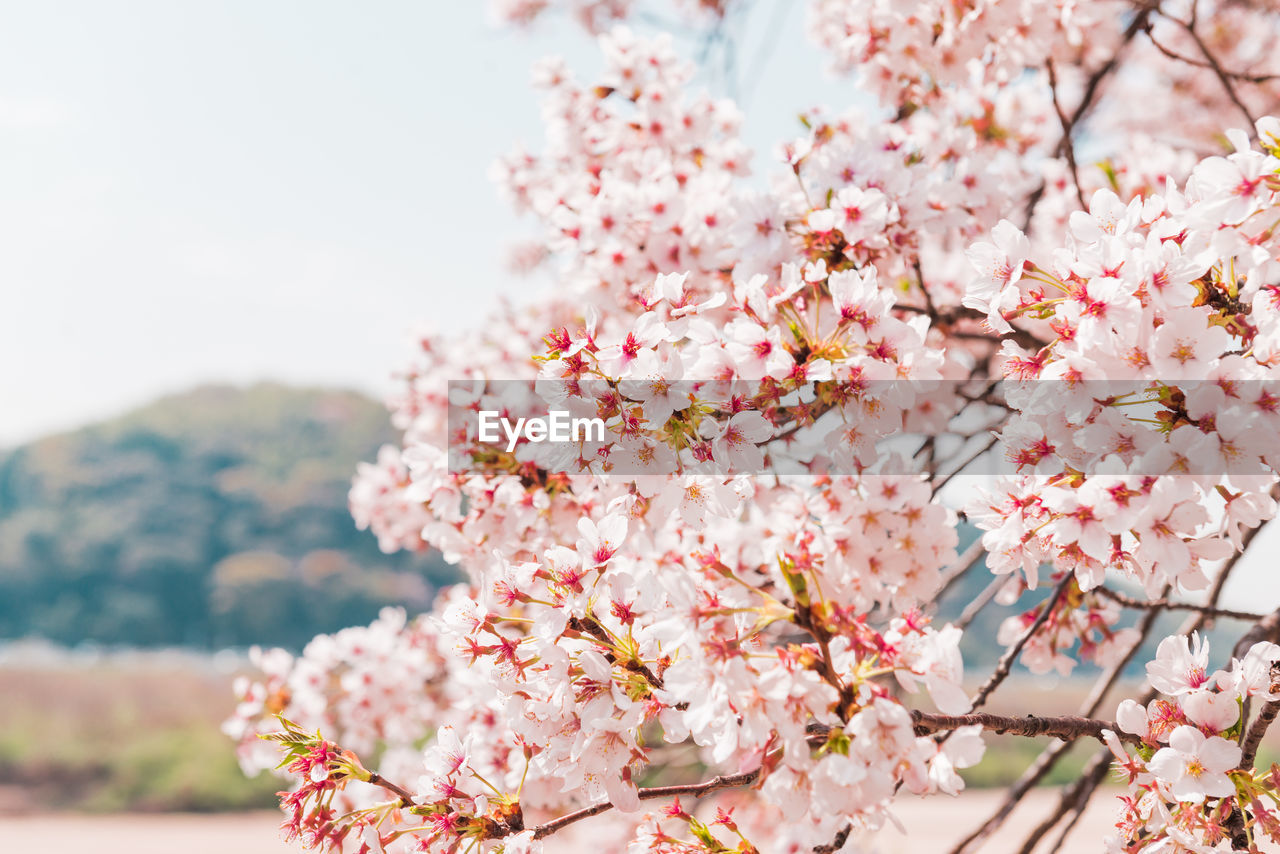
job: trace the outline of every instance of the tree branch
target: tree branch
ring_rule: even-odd
[[[1063,134],[1061,148],[1064,152],[1073,181],[1078,202],[1082,210],[1088,210],[1080,180],[1072,136],[1073,129],[1062,107],[1058,97],[1058,82],[1054,64],[1052,59],[1047,59],[1046,63],[1053,106],[1058,117]]]
[[[1204,614],[1209,617],[1223,617],[1254,622],[1264,619],[1266,615],[1223,608],[1208,604],[1198,604],[1181,601],[1172,601],[1166,598],[1147,600],[1138,599],[1118,592],[1104,586],[1100,586],[1090,590],[1125,607],[1150,610],[1176,610],[1191,611]]]
[[[398,796],[405,807],[413,806],[415,803],[414,795],[401,786],[387,779],[375,772],[371,772],[367,782],[371,784],[387,790]]]
[[[846,824],[836,835],[831,843],[824,844],[813,847],[814,854],[833,854],[843,848],[853,828],[852,824]]]
[[[933,602],[937,603],[949,591],[951,587],[968,573],[985,555],[981,537],[979,537],[964,550],[950,566],[943,570],[941,583],[938,590],[933,597]]]
[[[692,784],[642,788],[638,790],[638,796],[642,800],[682,796],[700,798],[723,789],[751,786],[759,780],[762,772],[761,767],[751,771],[727,776],[722,775],[700,783]],[[606,812],[614,807],[607,801],[575,811],[532,828],[534,839],[541,839],[579,821]]]
[[[1193,2],[1192,11],[1193,18],[1189,21],[1182,21],[1176,18],[1170,18],[1183,26],[1192,39],[1219,80],[1229,98],[1248,120],[1248,129],[1251,139],[1256,135],[1256,120],[1249,109],[1240,98],[1229,76],[1195,30],[1195,13],[1198,2]]]
[[[1023,851],[1029,853],[1038,839],[1049,832],[1060,819],[1074,808],[1082,811],[1105,777],[1113,759],[1108,748],[1096,754],[1080,778],[1061,794],[1057,810],[1029,835]],[[1241,560],[1256,537],[1266,525],[1262,524],[1248,531],[1244,536],[1240,548],[1221,568],[1206,598],[1206,604],[1216,606],[1231,574],[1240,564]],[[1256,624],[1238,641],[1233,654],[1239,658],[1256,640],[1265,640],[1280,634],[1280,609]],[[1175,634],[1186,635],[1204,629],[1213,619],[1210,615],[1202,612],[1192,614]],[[1228,826],[1238,821],[1240,826],[1239,836],[1243,836],[1243,816],[1234,810],[1228,821]],[[1150,689],[1137,701],[1144,706],[1159,695],[1154,689]],[[1280,497],[1280,484],[1275,484],[1270,492],[1273,499]]]
[[[984,705],[988,697],[1009,675],[1013,664],[1024,647],[1048,619],[1074,577],[1071,572],[1067,572],[1032,623],[1006,652],[1001,656],[993,673],[979,689],[971,702],[971,710],[975,710]]]
[[[1018,854],[1031,854],[1035,846],[1064,816],[1073,811],[1083,812],[1092,794],[1106,777],[1111,765],[1112,757],[1108,749],[1102,749],[1090,762],[1076,781],[1063,790],[1057,807],[1054,812],[1039,824],[1026,838]]]
[[[1163,45],[1155,38],[1152,25],[1149,21],[1144,31],[1152,44],[1160,53],[1173,60],[1196,67],[1207,69],[1213,69],[1213,65],[1209,62],[1182,55]],[[1235,80],[1256,84],[1260,84],[1275,80],[1280,79],[1280,74],[1255,74],[1238,72],[1222,69],[1222,73]]]
[[[1159,8],[1160,0],[1145,0],[1137,5],[1138,9],[1133,19],[1122,34],[1121,41],[1112,55],[1090,75],[1085,84],[1080,102],[1066,122],[1064,135],[1056,150],[1056,155],[1062,156],[1076,128],[1093,106],[1102,82],[1118,67],[1121,56],[1127,47],[1140,32],[1144,31],[1150,16]],[[1031,226],[1035,209],[1044,195],[1047,184],[1043,180],[1028,197],[1024,215],[1023,231]]]
[[[1271,700],[1266,703],[1259,712],[1258,716],[1250,726],[1242,744],[1242,755],[1240,767],[1247,770],[1252,768],[1258,749],[1267,730],[1280,712],[1280,700]],[[1274,694],[1280,691],[1280,662],[1275,662],[1271,667],[1269,692]]]
[[[1071,742],[1056,740],[1045,748],[1007,791],[1000,807],[981,825],[953,847],[950,854],[961,854],[973,844],[988,837],[1001,826],[1025,795],[1047,775],[1071,746]],[[1081,705],[1079,714],[1087,718],[1096,715],[1110,689],[1119,678],[1151,632],[1161,612],[1154,609],[1144,613],[1138,627],[1139,635],[1121,657],[1113,662],[1095,683],[1089,695]],[[1162,599],[1172,588],[1167,584],[1162,592]]]
[[[1030,737],[1049,736],[1069,741],[1087,737],[1102,741],[1102,730],[1111,730],[1123,741],[1136,744],[1142,743],[1138,736],[1122,732],[1114,722],[1077,716],[1041,717],[1033,716],[1019,717],[989,714],[947,715],[911,710],[914,729],[919,736],[975,725],[992,732]],[[657,787],[640,788],[637,793],[640,800],[682,796],[700,798],[723,789],[753,786],[762,776],[762,766],[751,771],[729,776],[722,775],[700,783]],[[603,813],[613,808],[610,802],[602,802],[559,817],[532,828],[535,840],[543,838],[581,820]],[[809,737],[817,742],[821,740],[831,731],[828,725],[813,723],[808,728]]]
[[[607,646],[613,646],[613,641],[597,620],[592,615],[584,618],[571,617],[568,622],[568,628],[583,634],[589,635]],[[618,661],[616,656],[608,652],[604,652],[605,658],[613,664],[617,664],[627,670],[638,673],[654,688],[662,689],[664,685],[662,678],[656,674],[644,663],[636,661]]]
[[[991,603],[999,592],[1009,581],[1008,575],[995,575],[985,588],[968,603],[954,624],[958,629],[965,630],[984,608]]]
[[[1112,730],[1121,741],[1140,745],[1141,740],[1138,736],[1121,731],[1115,722],[1073,715],[1050,717],[1032,716],[1019,717],[984,713],[972,713],[964,715],[946,715],[929,713],[913,710],[916,734],[923,735],[975,725],[997,734],[1008,734],[1030,737],[1052,736],[1068,742],[1087,737],[1103,741],[1102,730]]]

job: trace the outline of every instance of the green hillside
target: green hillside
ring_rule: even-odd
[[[454,577],[437,556],[382,555],[372,534],[356,530],[347,509],[346,494],[358,461],[369,459],[393,436],[383,406],[357,393],[263,384],[249,388],[207,387],[163,399],[120,418],[0,454],[0,639],[37,635],[59,642],[212,647],[258,643],[298,647],[316,633],[367,622],[386,603],[425,608],[433,587]]]

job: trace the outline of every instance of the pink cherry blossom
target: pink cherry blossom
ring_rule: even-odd
[[[1241,753],[1238,745],[1217,736],[1207,737],[1194,727],[1182,726],[1174,730],[1170,737],[1169,746],[1158,750],[1148,764],[1148,768],[1156,775],[1170,784],[1170,791],[1177,800],[1199,803],[1207,798],[1230,796],[1236,790],[1225,772],[1233,769],[1240,760]]]

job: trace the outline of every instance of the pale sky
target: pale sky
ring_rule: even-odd
[[[530,34],[491,27],[481,0],[379,0],[365,3],[307,0],[223,0],[214,4],[155,0],[10,2],[0,11],[0,447],[100,418],[200,382],[268,379],[359,387],[379,393],[402,362],[410,330],[433,319],[477,324],[496,295],[528,286],[499,269],[505,243],[529,227],[509,212],[485,174],[492,160],[519,141],[540,149],[542,132],[528,69],[538,56],[560,52],[585,77],[600,64],[592,40],[564,19],[544,22]],[[757,148],[756,171],[770,170],[773,144],[797,133],[796,112],[815,102],[845,107],[857,97],[850,82],[825,77],[820,56],[805,47],[800,3],[760,2],[741,37],[740,77],[751,83],[746,137]],[[706,83],[724,95],[725,80],[708,77]]]

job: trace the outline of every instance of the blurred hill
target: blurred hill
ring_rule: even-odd
[[[345,499],[357,462],[371,457],[393,435],[383,406],[359,393],[264,384],[248,388],[209,386],[166,398],[119,418],[0,453],[0,639],[37,635],[65,644],[180,645],[207,648],[256,643],[300,647],[315,634],[369,621],[387,603],[424,609],[435,585],[453,580],[453,571],[436,557],[379,553],[374,536],[355,529]]]

